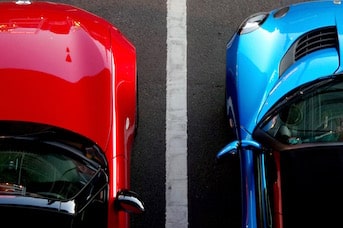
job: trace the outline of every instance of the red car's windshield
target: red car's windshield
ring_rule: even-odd
[[[75,196],[91,179],[94,175],[96,171],[88,166],[74,159],[63,154],[55,148],[51,148],[40,145],[32,148],[28,147],[9,146],[3,147],[0,143],[0,194],[14,194],[14,193],[22,195],[30,194],[31,196],[44,197],[62,200],[69,199]]]
[[[13,214],[20,214],[21,218],[17,221],[11,221],[15,227],[24,226],[45,227],[49,226],[72,227],[104,227],[107,220],[108,184],[108,176],[103,165],[100,154],[96,155],[96,147],[89,144],[84,144],[87,140],[82,141],[79,137],[73,137],[65,132],[56,130],[52,133],[26,131],[30,133],[24,134],[17,131],[5,131],[9,134],[0,137],[0,211],[4,219],[11,218]],[[14,124],[9,125],[14,129],[25,129],[26,125],[22,123],[22,128],[16,128]],[[4,123],[0,123],[2,130],[10,128]]]

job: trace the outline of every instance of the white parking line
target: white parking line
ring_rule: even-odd
[[[166,228],[188,228],[188,202],[187,163],[187,40],[186,17],[186,0],[167,0],[167,56],[166,105]]]

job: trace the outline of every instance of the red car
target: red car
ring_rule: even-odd
[[[0,101],[0,213],[3,222],[15,227],[23,226],[32,227],[129,227],[129,213],[140,213],[144,211],[144,205],[137,194],[130,190],[130,154],[137,125],[137,98],[136,49],[117,28],[102,18],[81,9],[69,5],[45,2],[16,1],[18,2],[0,2]]]

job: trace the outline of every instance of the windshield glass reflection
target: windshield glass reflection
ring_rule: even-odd
[[[43,144],[23,144],[19,145],[8,143],[0,144],[0,194],[5,194],[28,195],[32,197],[38,197],[59,200],[63,200],[73,198],[85,186],[89,183],[97,171],[87,164],[71,156],[67,156],[63,149]]]
[[[335,142],[342,141],[343,137],[343,81],[334,80],[321,87],[322,88],[313,87],[310,92],[302,93],[301,92],[275,113],[263,127],[262,129],[277,140],[287,144],[297,144],[321,142]]]

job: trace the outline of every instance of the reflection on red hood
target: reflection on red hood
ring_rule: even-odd
[[[36,2],[29,5],[24,5],[14,8],[15,3],[0,3],[2,10],[0,17],[0,47],[2,54],[0,58],[0,95],[2,99],[0,106],[0,119],[7,120],[21,120],[44,123],[62,127],[89,137],[102,146],[106,144],[111,124],[111,104],[112,84],[111,53],[109,29],[111,25],[99,17],[87,14],[82,10],[65,5],[57,5],[53,3]]]

